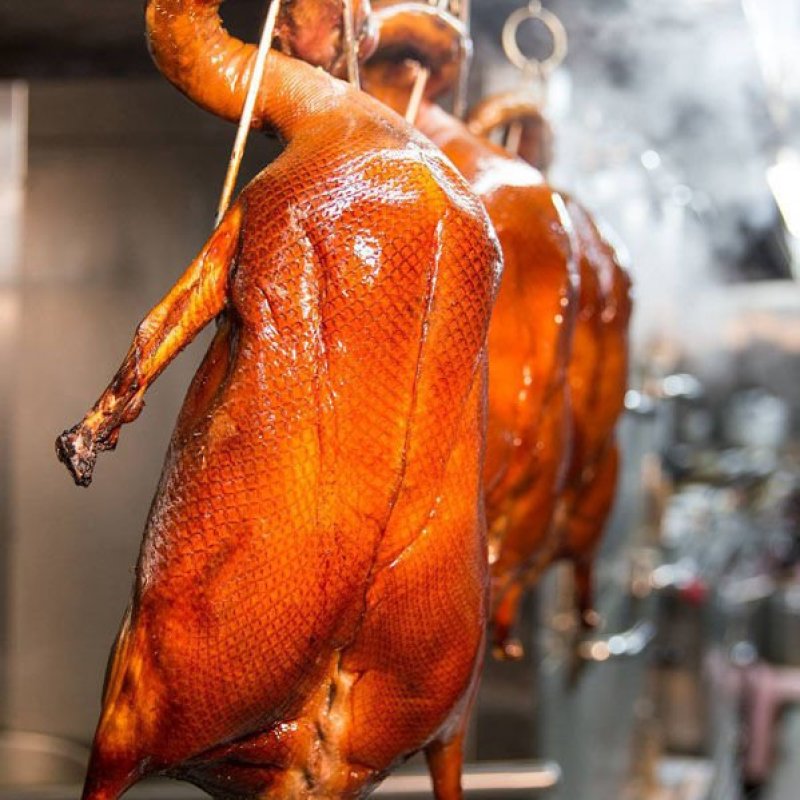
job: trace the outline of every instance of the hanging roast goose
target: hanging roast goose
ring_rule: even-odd
[[[615,249],[589,214],[578,203],[566,198],[580,254],[581,288],[577,321],[568,371],[573,427],[568,481],[557,516],[559,548],[555,557],[571,560],[575,569],[576,601],[582,625],[592,628],[598,620],[593,601],[593,574],[595,558],[615,499],[619,469],[619,455],[615,433],[617,423],[623,409],[628,376],[628,335],[632,309],[630,278]],[[552,154],[552,131],[535,103],[528,102],[517,93],[502,93],[483,100],[471,111],[468,123],[471,132],[483,137],[500,128],[515,124],[521,125],[519,157],[544,172],[549,168]]]
[[[488,318],[500,270],[499,252],[483,208],[439,152],[374,100],[297,60],[272,53],[255,112],[259,127],[274,129],[288,144],[283,154],[247,186],[189,269],[138,327],[131,349],[110,385],[82,422],[58,438],[59,454],[80,484],[88,485],[98,452],[115,447],[121,426],[139,415],[147,388],[185,344],[216,317],[222,322],[181,410],[145,532],[132,599],[111,657],[84,800],[112,800],[145,775],[158,774],[192,781],[219,798],[356,798],[364,796],[397,763],[424,748],[439,798],[459,798],[461,735],[483,648],[487,583],[480,477]],[[221,26],[217,3],[206,0],[148,0],[148,40],[158,67],[178,87],[207,110],[234,121],[239,116],[255,49],[230,37]]]
[[[432,104],[433,97],[453,86],[462,54],[463,28],[449,15],[416,3],[387,2],[374,15],[381,45],[366,69],[366,88],[400,112],[405,109],[421,63],[430,72],[425,101],[421,105],[416,125],[449,155],[484,202],[501,240],[505,263],[504,276],[490,330],[489,428],[485,474],[494,595],[494,641],[497,654],[519,655],[519,644],[510,637],[524,591],[554,560],[564,557],[576,560],[581,588],[577,598],[582,618],[591,620],[590,567],[614,491],[615,455],[613,431],[626,384],[629,282],[613,251],[585,211],[570,197],[551,188],[539,173]],[[528,114],[522,140],[525,155],[540,167],[546,165],[551,146],[549,129],[540,115]],[[505,95],[482,109],[477,121],[491,128],[521,113],[516,101]]]
[[[553,515],[564,485],[569,447],[569,420],[566,374],[571,346],[578,287],[577,248],[564,198],[547,185],[538,172],[486,140],[475,136],[459,121],[432,103],[432,98],[453,84],[460,57],[463,31],[453,18],[419,3],[386,4],[373,14],[381,43],[363,72],[366,89],[400,112],[406,108],[420,62],[431,72],[416,124],[452,160],[483,201],[500,239],[504,258],[504,276],[490,327],[489,425],[485,474],[490,556],[494,579],[494,638],[497,655],[514,655],[519,645],[509,639],[520,593],[540,562],[548,562],[558,545],[553,536]]]

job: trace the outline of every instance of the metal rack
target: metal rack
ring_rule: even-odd
[[[471,800],[531,797],[532,792],[536,793],[556,787],[561,778],[560,768],[554,762],[532,762],[528,763],[498,763],[469,766],[464,773],[465,796]],[[389,800],[398,800],[402,798],[431,797],[431,783],[426,771],[420,770],[405,771],[389,777],[376,791],[374,795]],[[196,800],[207,795],[184,784],[156,782],[132,790],[127,796],[131,800]],[[0,790],[0,800],[72,800],[80,794],[79,786],[62,786],[43,789],[19,790]]]

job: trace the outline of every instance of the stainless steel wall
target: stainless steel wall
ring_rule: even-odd
[[[27,88],[21,83],[0,84],[0,375],[7,377],[0,384],[0,444],[5,445],[6,455],[0,459],[0,716],[6,707],[7,696],[6,687],[7,661],[3,656],[6,650],[8,633],[7,618],[2,612],[6,605],[8,585],[7,577],[11,522],[10,499],[10,463],[7,451],[11,428],[11,402],[12,392],[10,382],[15,355],[16,332],[19,310],[18,268],[24,179],[27,160],[26,156]]]
[[[56,434],[79,420],[105,386],[127,349],[136,323],[178,277],[208,236],[233,134],[232,127],[207,117],[161,81],[117,82],[34,84],[30,87],[29,164],[21,264],[21,305],[13,370],[3,372],[11,393],[11,442],[4,455],[11,469],[11,516],[9,552],[8,681],[4,726],[88,740],[95,722],[107,654],[127,600],[141,532],[176,413],[204,344],[196,343],[159,380],[139,421],[123,432],[118,451],[100,460],[94,485],[88,491],[75,487],[53,453]],[[242,174],[249,175],[267,160],[271,146],[254,140]]]

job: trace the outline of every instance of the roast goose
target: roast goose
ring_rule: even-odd
[[[578,314],[568,372],[573,426],[568,482],[557,516],[560,544],[557,556],[572,561],[574,565],[577,606],[583,626],[592,627],[599,621],[593,606],[593,574],[594,562],[615,498],[619,473],[619,453],[615,433],[617,422],[623,410],[628,376],[628,337],[632,308],[630,279],[614,248],[585,209],[573,202],[569,210],[579,245],[581,284]],[[552,130],[537,105],[514,91],[488,97],[471,110],[467,123],[469,130],[482,137],[515,124],[521,126],[519,157],[544,172],[550,167],[553,151]]]
[[[145,391],[176,354],[205,326],[218,319],[217,332],[180,412],[145,531],[131,602],[112,654],[83,798],[113,800],[144,776],[156,774],[192,781],[217,798],[362,798],[397,764],[421,749],[427,754],[438,799],[460,798],[461,737],[483,650],[488,582],[481,491],[487,328],[501,263],[499,249],[483,209],[464,181],[434,147],[373,99],[294,58],[271,53],[256,108],[257,127],[275,130],[287,144],[285,152],[246,187],[188,270],[139,326],[129,352],[114,379],[82,422],[58,438],[58,452],[79,483],[88,485],[98,452],[115,447],[121,427],[139,415]],[[146,9],[148,41],[157,66],[177,87],[210,112],[235,121],[240,113],[255,49],[227,35],[218,16],[218,0],[149,0]],[[324,50],[332,40],[316,35],[295,44]]]
[[[365,89],[402,113],[421,64],[431,75],[416,124],[453,161],[483,201],[500,238],[505,262],[504,275],[489,333],[489,419],[485,479],[493,587],[493,640],[497,656],[516,657],[522,650],[512,634],[523,592],[555,561],[565,557],[575,561],[581,619],[592,622],[591,566],[615,492],[617,456],[613,429],[622,406],[627,376],[627,330],[630,311],[629,280],[613,249],[589,215],[573,198],[552,188],[537,168],[547,166],[553,145],[549,127],[538,112],[510,95],[502,95],[477,108],[469,127],[433,104],[434,97],[454,85],[465,34],[459,21],[424,4],[382,1],[374,15],[380,41],[377,51],[365,68]],[[524,123],[522,144],[530,165],[489,141],[481,132],[517,118]]]

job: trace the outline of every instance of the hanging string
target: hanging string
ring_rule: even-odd
[[[230,205],[241,165],[254,114],[256,100],[262,83],[266,59],[270,51],[281,4],[281,0],[273,0],[268,10],[249,82],[247,93],[228,167],[218,207],[216,222],[218,226]]]
[[[354,26],[354,17],[353,0],[343,0],[342,6],[344,41],[347,60],[348,80],[355,88],[360,89],[360,82],[358,52],[358,44],[355,33]]]

